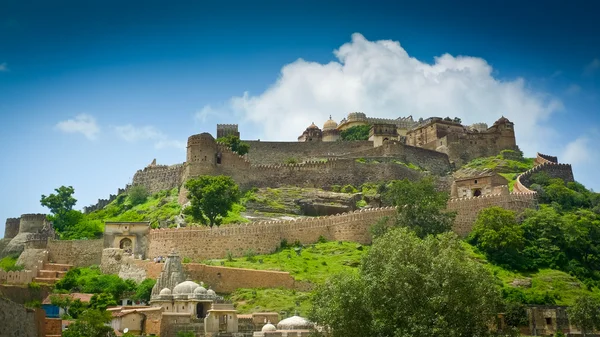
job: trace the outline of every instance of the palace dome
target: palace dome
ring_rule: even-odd
[[[170,296],[172,294],[170,289],[166,288],[164,288],[160,291],[159,295],[162,296]]]
[[[311,123],[310,127],[309,125],[307,129],[319,129],[318,126],[317,126],[313,123],[315,122]]]
[[[193,294],[194,290],[200,286],[196,283],[192,281],[184,281],[184,282],[177,284],[173,289],[173,293],[174,295]]]
[[[338,125],[334,120],[333,121],[330,114],[330,119],[325,122],[323,127],[323,131],[324,130],[336,129]]]
[[[313,327],[313,323],[302,317],[298,316],[293,316],[288,318],[287,318],[279,322],[277,325],[278,330],[304,330],[309,329]]]
[[[277,329],[274,325],[269,322],[270,323],[265,324],[261,330],[263,332],[276,331]]]

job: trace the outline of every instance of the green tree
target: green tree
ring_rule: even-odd
[[[449,193],[437,191],[433,180],[428,177],[417,182],[412,182],[406,179],[394,181],[387,186],[383,196],[386,203],[397,206],[398,211],[396,225],[402,227],[407,227],[413,230],[421,238],[431,234],[439,234],[450,230],[454,220],[455,214],[445,211],[449,197]]]
[[[369,132],[371,127],[370,125],[356,125],[358,126],[353,126],[345,130],[341,131],[340,136],[341,140],[345,141],[368,140],[369,136]]]
[[[188,198],[191,204],[184,210],[184,214],[191,215],[193,219],[211,227],[215,225],[219,226],[222,220],[232,208],[235,203],[239,201],[240,197],[239,188],[232,178],[225,176],[202,176],[198,178],[189,180],[185,183],[185,187],[188,191]]]
[[[570,322],[580,329],[583,336],[594,331],[600,329],[600,299],[588,295],[584,295],[576,299],[575,304],[567,309]]]
[[[472,231],[469,237],[469,241],[483,252],[489,260],[499,265],[517,269],[526,269],[521,254],[524,247],[524,243],[523,230],[517,222],[516,217],[514,212],[500,207],[492,207],[480,211]]]
[[[415,233],[404,227],[391,230],[376,241],[363,260],[357,276],[336,276],[317,289],[309,316],[315,323],[331,328],[331,337],[393,336],[397,337],[420,336],[434,337],[489,336],[489,324],[493,323],[500,303],[500,298],[493,276],[480,264],[472,260],[462,247],[460,240],[452,232],[436,236],[428,236],[424,239],[418,238]]]
[[[91,299],[89,305],[89,307],[93,309],[97,309],[103,311],[108,307],[117,305],[117,303],[113,295],[109,293],[101,293],[99,294],[94,294]]]
[[[132,204],[132,205],[136,205],[141,204],[145,202],[149,196],[149,195],[148,191],[145,186],[137,184],[130,187],[127,192],[128,197]]]
[[[72,196],[74,193],[74,188],[71,186],[61,186],[55,190],[56,194],[53,193],[47,196],[42,194],[40,202],[42,206],[49,208],[52,214],[51,220],[53,221],[53,225],[56,230],[60,232],[70,225],[75,224],[67,221],[68,214],[76,203],[78,201]]]
[[[249,149],[249,145],[246,143],[241,141],[237,136],[233,135],[227,135],[229,136],[217,138],[217,142],[225,144],[230,147],[230,149],[240,155],[244,155],[248,153]]]
[[[106,325],[111,321],[111,314],[106,311],[88,309],[81,313],[80,318],[75,322],[69,325],[62,335],[64,337],[114,337],[116,336],[112,327]]]
[[[141,301],[148,303],[150,300],[152,289],[157,281],[154,279],[148,278],[144,280],[137,286],[136,292],[134,296],[134,300]]]

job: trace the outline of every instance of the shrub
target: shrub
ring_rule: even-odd
[[[187,264],[187,263],[191,263],[192,262],[190,258],[188,257],[184,257],[182,261],[182,263]]]
[[[317,242],[320,243],[326,243],[328,240],[322,235],[320,235]]]
[[[248,249],[245,253],[246,260],[249,262],[256,262],[256,254],[254,250],[250,249]]]
[[[291,157],[285,160],[285,164],[297,164],[298,162],[299,161],[295,158]]]
[[[234,260],[233,253],[229,250],[227,250],[226,257],[228,262],[234,262]]]
[[[331,187],[331,191],[334,192],[341,192],[341,186],[339,185],[332,185]]]
[[[341,192],[346,193],[357,193],[358,191],[355,187],[349,184],[347,185],[345,185],[341,190]]]
[[[18,257],[18,255],[10,255],[5,257],[0,260],[0,269],[2,269],[8,272],[9,271],[19,271],[24,269],[24,267],[16,264]]]
[[[363,199],[360,200],[356,202],[356,207],[359,208],[363,208],[367,206],[368,206],[367,202]]]
[[[128,193],[127,192],[130,202],[131,200],[132,205],[136,205],[141,204],[145,202],[149,196],[149,193],[145,186],[141,185],[133,185],[133,186],[129,188]]]

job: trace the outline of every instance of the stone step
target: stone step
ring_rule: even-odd
[[[60,280],[59,278],[49,278],[35,277],[33,280],[33,282],[40,283],[49,284],[53,284]]]
[[[46,270],[39,270],[38,273],[37,277],[42,278],[62,278],[67,273],[66,271]]]
[[[48,263],[44,264],[43,270],[66,271],[65,272],[73,268],[73,265],[67,264],[59,264],[51,263]]]

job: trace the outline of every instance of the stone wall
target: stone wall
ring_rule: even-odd
[[[44,317],[43,310],[39,309],[28,309],[5,298],[0,297],[0,325],[0,336],[5,337],[33,337],[44,336]]]
[[[110,203],[116,199],[118,195],[119,195],[126,192],[126,191],[130,186],[131,185],[127,185],[124,189],[119,188],[117,192],[117,194],[113,195],[114,194],[110,194],[108,199],[98,199],[97,203],[86,207],[83,207],[83,213],[87,214],[97,210],[103,209],[105,207]]]
[[[461,236],[467,236],[471,231],[475,221],[480,211],[486,208],[497,206],[519,213],[528,208],[536,208],[537,204],[536,193],[513,193],[511,194],[499,194],[467,198],[451,199],[448,203],[447,210],[458,212],[454,223],[453,230]]]
[[[525,172],[518,176],[513,189],[514,191],[526,193],[531,193],[532,191],[528,188],[532,185],[531,176],[537,173],[544,172],[552,178],[560,178],[566,183],[575,181],[574,178],[571,165],[569,164],[561,164],[547,161]]]
[[[284,164],[287,160],[292,158],[299,162],[308,161],[324,158],[343,156],[354,152],[358,152],[375,148],[372,141],[349,141],[327,142],[281,142],[259,141],[244,140],[250,147],[247,156],[248,160],[254,164],[272,165],[279,164]]]
[[[20,218],[9,218],[6,220],[4,238],[8,239],[12,239],[13,238],[18,234],[19,230],[20,222]]]
[[[45,327],[44,329],[45,335],[43,335],[47,337],[52,336],[62,336],[62,319],[60,318],[47,318],[46,316],[45,321]]]
[[[362,210],[341,215],[315,218],[306,218],[294,220],[258,222],[211,229],[198,229],[191,227],[176,229],[164,229],[152,230],[150,234],[149,257],[161,256],[167,256],[172,249],[176,249],[180,255],[194,259],[224,258],[229,250],[234,256],[242,256],[245,251],[252,249],[258,254],[272,253],[280,244],[284,238],[289,242],[299,241],[306,244],[316,242],[321,235],[329,240],[350,241],[362,243],[370,243],[369,227],[382,217],[395,214],[395,207]]]
[[[29,284],[37,274],[30,270],[12,271],[7,272],[1,269],[0,270],[0,283],[15,284]]]
[[[48,242],[47,249],[49,254],[48,258],[52,263],[65,264],[70,264],[79,267],[84,267],[92,265],[99,265],[101,261],[103,246],[103,239],[98,239],[96,240],[49,240]]]
[[[0,297],[6,298],[16,303],[20,304],[24,304],[28,302],[37,301],[42,302],[52,291],[52,286],[45,284],[39,284],[39,288],[35,287],[33,288],[26,285],[16,285],[0,284]]]
[[[180,186],[182,182],[183,165],[181,164],[169,166],[159,165],[149,166],[136,172],[134,176],[132,185],[140,185],[145,186],[149,193],[152,194],[156,193],[162,190],[168,190]]]
[[[537,153],[537,155],[534,161],[535,166],[540,165],[546,163],[558,163],[558,159],[556,156],[552,156],[539,153]]]
[[[183,264],[184,268],[193,280],[203,281],[207,285],[217,292],[222,293],[230,293],[239,288],[280,288],[295,289],[295,281],[291,275],[287,272],[258,270],[212,266],[201,264]]]

